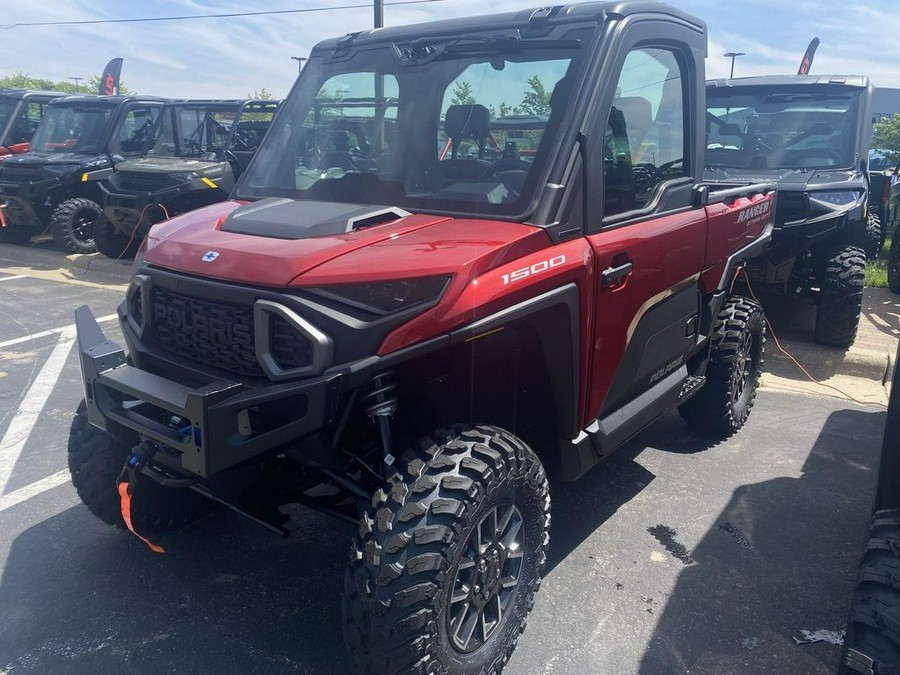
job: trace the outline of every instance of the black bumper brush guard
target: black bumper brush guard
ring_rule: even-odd
[[[192,388],[129,365],[123,348],[106,338],[89,308],[84,305],[75,311],[78,350],[89,422],[114,435],[124,427],[161,446],[152,459],[164,472],[145,470],[146,474],[165,484],[164,473],[207,480],[220,472],[278,449],[288,443],[318,431],[333,418],[340,389],[341,374],[326,375],[296,383],[281,383],[250,389],[241,383],[222,380]],[[133,437],[120,439],[133,444]]]

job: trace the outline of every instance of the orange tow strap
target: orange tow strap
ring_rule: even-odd
[[[129,491],[130,484],[126,481],[123,481],[118,484],[118,490],[120,497],[121,512],[124,521],[129,531],[146,544],[153,552],[161,554],[164,553],[164,548],[155,544],[135,531],[131,518],[131,495]]]

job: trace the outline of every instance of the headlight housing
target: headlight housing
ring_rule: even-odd
[[[314,293],[378,316],[385,316],[423,305],[436,303],[444,293],[450,281],[450,275],[428,277],[339,285],[316,289]]]
[[[853,190],[838,190],[836,191],[822,191],[810,193],[810,198],[818,201],[837,206],[845,206],[853,203],[860,198],[860,192]]]

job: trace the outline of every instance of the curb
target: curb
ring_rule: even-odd
[[[70,267],[86,272],[96,271],[105,272],[115,272],[128,271],[132,263],[131,259],[125,260],[117,260],[109,258],[100,253],[86,254],[80,254],[79,253],[66,255],[65,257]]]
[[[782,346],[789,353],[819,381],[835,375],[860,377],[883,384],[891,380],[893,372],[892,355],[867,349],[850,347],[847,351],[789,341],[782,341]],[[777,366],[773,372],[784,367],[792,369],[794,374],[802,374],[794,363],[770,340],[767,345],[767,363]]]

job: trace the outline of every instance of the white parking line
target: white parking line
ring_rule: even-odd
[[[58,342],[26,393],[18,409],[12,419],[0,443],[0,497],[4,493],[9,479],[29,436],[58,380],[75,339],[75,327],[69,327],[60,332]]]
[[[65,483],[69,482],[69,474],[68,470],[63,470],[45,478],[18,489],[6,495],[0,496],[0,512],[8,509],[31,498]]]
[[[27,275],[16,275],[12,276],[4,277],[0,278],[0,282],[20,279],[27,278]]]
[[[0,349],[51,335],[62,333],[70,329],[74,331],[74,324],[63,327],[52,329],[29,335],[13,339],[0,343]],[[96,319],[98,323],[107,322],[117,318],[117,314],[112,314]]]

